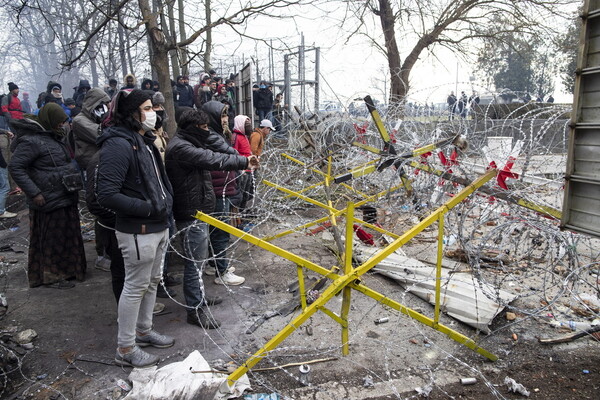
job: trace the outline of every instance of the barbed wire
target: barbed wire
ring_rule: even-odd
[[[398,165],[323,189],[324,174],[341,175],[363,164],[377,160],[379,156],[351,144],[356,141],[382,150],[384,143],[369,117],[345,112],[310,115],[291,115],[281,131],[268,136],[255,182],[255,198],[241,216],[252,223],[250,234],[261,237],[296,228],[328,215],[328,211],[259,181],[263,179],[339,209],[376,193],[384,194],[367,205],[377,210],[377,221],[386,231],[401,235],[459,191],[463,186],[410,166],[412,159],[427,166],[470,181],[481,175],[493,160],[502,170],[512,149],[520,146],[513,169],[519,176],[505,181],[509,189],[502,189],[495,180],[484,186],[487,190],[469,197],[445,215],[446,258],[457,262],[451,272],[471,273],[469,279],[486,297],[522,317],[517,320],[491,326],[489,334],[476,337],[481,346],[526,321],[559,322],[577,319],[589,322],[599,317],[598,308],[591,301],[600,294],[598,239],[561,230],[556,219],[522,206],[523,202],[560,210],[562,205],[562,177],[566,168],[566,106],[526,105],[513,109],[504,120],[488,118],[493,106],[482,106],[464,118],[439,110],[392,105],[380,110],[398,155],[445,138],[462,135],[470,144],[465,150],[450,145],[421,156],[408,158]],[[444,335],[368,298],[355,298],[349,323],[351,353],[336,365],[347,380],[358,387],[363,376],[370,376],[374,382],[388,385],[390,396],[402,399],[407,390],[396,382],[400,373],[408,371],[422,382],[421,389],[442,388],[448,368],[471,374],[482,380],[493,398],[505,398],[459,344],[447,340]],[[288,286],[295,280],[295,265],[232,236],[227,252],[228,263],[243,274],[252,276],[252,284],[246,288],[224,286],[229,302],[227,311],[212,306],[206,310],[214,319],[226,312],[238,320],[234,332],[230,326],[202,332],[209,345],[208,353],[240,365],[296,314],[268,320],[251,334],[243,333],[262,315],[291,300]],[[340,331],[337,323],[315,315],[287,341],[265,354],[260,366],[280,366],[291,360],[339,356],[342,345],[330,333]],[[272,242],[328,268],[340,263],[317,236],[311,235],[317,224],[280,238]],[[431,278],[418,278],[411,284],[395,287],[374,273],[363,276],[365,284],[411,307],[429,313],[429,306],[414,297],[412,290]],[[298,374],[283,367],[277,377],[261,372],[248,372],[254,383],[263,389],[294,398],[294,389],[302,385]],[[17,371],[28,386],[27,393],[46,387],[66,399],[68,396],[50,386],[73,368],[63,369],[50,383],[34,381],[21,371],[27,355],[17,354],[11,348],[1,345],[18,359],[14,368],[0,371],[5,387],[9,375]],[[437,252],[437,232],[435,226],[424,231],[402,248],[409,257],[423,259]],[[334,372],[326,369],[307,388],[331,395],[336,392],[326,379],[332,379]],[[179,243],[185,231],[180,230],[170,237],[169,251],[186,260]],[[442,314],[441,322],[470,337],[474,331]],[[82,230],[89,236],[93,233],[92,217],[81,207]],[[76,359],[70,365],[93,381],[99,379]],[[390,316],[390,323],[377,331],[371,322],[383,314]],[[8,265],[0,264],[2,290],[8,289]],[[411,181],[411,194],[399,187],[401,170]],[[424,345],[418,348],[418,358],[406,348],[411,339]],[[193,260],[201,277],[210,260]],[[180,349],[166,356],[167,361],[181,359]],[[515,297],[507,302],[500,293],[509,291]],[[95,395],[109,393],[109,389],[94,391]],[[183,302],[171,299],[184,309]],[[318,337],[308,333],[318,329]],[[377,347],[377,353],[365,349]],[[306,277],[319,277],[309,272]]]

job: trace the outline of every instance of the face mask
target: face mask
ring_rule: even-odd
[[[245,129],[245,133],[248,137],[252,132],[252,126],[250,121],[248,119],[245,123],[244,127]]]
[[[145,119],[142,123],[142,126],[145,131],[150,131],[155,129],[156,122],[157,120],[157,116],[156,112],[152,111],[147,111],[149,112],[145,112]]]
[[[108,109],[107,105],[102,104],[95,109],[93,110],[92,114],[97,123],[101,123],[105,116],[108,111]]]

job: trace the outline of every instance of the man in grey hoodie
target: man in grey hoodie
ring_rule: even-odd
[[[100,124],[104,116],[108,110],[108,104],[111,100],[104,90],[97,88],[93,88],[87,92],[83,100],[83,104],[81,112],[73,120],[72,127],[75,145],[75,159],[82,170],[86,171],[89,161],[98,149],[96,144],[96,140],[100,133]]]
[[[75,159],[82,171],[86,170],[91,159],[98,150],[96,141],[101,132],[101,123],[108,110],[108,104],[111,100],[105,91],[99,88],[93,88],[87,92],[83,100],[82,111],[73,119],[72,126],[72,130],[75,146]],[[95,221],[96,252],[97,256],[95,263],[96,268],[105,271],[110,271],[111,259],[107,256],[106,247],[109,240],[107,236],[110,233],[98,226],[98,222]]]

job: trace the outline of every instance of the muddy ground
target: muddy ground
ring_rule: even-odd
[[[280,370],[250,373],[250,380],[255,393],[276,393],[294,399],[391,399],[422,398],[419,392],[428,394],[429,399],[524,399],[522,394],[510,393],[504,381],[508,377],[523,385],[534,399],[600,399],[600,342],[591,336],[560,345],[541,345],[537,338],[559,336],[566,333],[550,326],[542,315],[531,316],[518,314],[516,320],[509,322],[503,312],[493,322],[491,335],[482,334],[446,316],[442,316],[442,323],[477,341],[479,345],[499,356],[499,361],[492,362],[441,334],[358,293],[353,293],[350,315],[350,355],[341,357],[340,326],[323,313],[315,315],[255,367],[264,367],[329,358],[337,359],[311,365],[309,387],[300,384],[298,366]],[[73,289],[28,288],[26,277],[27,259],[27,210],[21,210],[17,221],[3,221],[0,244],[13,249],[2,252],[2,290],[9,304],[8,312],[0,321],[3,347],[15,353],[20,361],[11,365],[0,378],[1,399],[120,399],[127,393],[117,387],[117,379],[126,380],[131,370],[112,365],[116,343],[116,306],[110,286],[110,274],[94,268],[94,241],[85,242],[88,259],[88,278]],[[198,350],[210,362],[219,359],[241,363],[281,329],[295,314],[270,318],[252,334],[244,333],[259,316],[292,300],[287,287],[296,280],[295,264],[243,242],[234,242],[231,254],[236,272],[248,279],[242,286],[228,288],[216,285],[206,276],[204,281],[209,294],[222,296],[225,301],[210,309],[222,324],[221,329],[206,331],[186,323],[184,308],[177,304],[183,297],[181,286],[173,287],[178,295],[172,300],[162,300],[167,306],[166,311],[155,318],[155,328],[176,338],[175,347],[150,351],[162,357],[161,366],[184,359],[192,350]],[[337,264],[336,259],[317,237],[296,234],[277,239],[273,243],[328,268]],[[376,274],[367,274],[362,283],[427,315],[433,315],[433,307],[409,293],[391,280]],[[257,236],[268,235],[299,223],[297,214],[268,220],[253,231]],[[26,350],[13,342],[15,332],[30,328],[37,332],[33,350]],[[174,254],[172,261],[172,275],[182,276],[182,261]],[[341,305],[341,295],[329,301],[328,307],[337,313]],[[478,381],[473,385],[462,385],[458,379],[473,377]],[[388,323],[374,324],[375,319],[389,317]]]

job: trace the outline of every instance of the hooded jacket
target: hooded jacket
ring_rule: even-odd
[[[233,196],[237,193],[236,175],[235,171],[216,170],[211,172],[213,187],[216,196]],[[224,137],[222,124],[221,121],[221,115],[223,110],[226,105],[222,103],[213,100],[208,102],[203,105],[202,109],[209,117],[209,130],[218,135]]]
[[[26,195],[28,203],[30,209],[48,212],[75,204],[78,200],[78,193],[68,192],[62,182],[62,176],[78,173],[71,160],[66,146],[62,138],[53,132],[45,130],[36,120],[26,118],[18,120],[10,120],[11,127],[17,131],[16,148],[9,164],[8,169],[13,179]],[[45,198],[45,205],[40,207],[35,205],[31,200],[40,193]]]
[[[47,85],[47,89],[46,91],[47,93],[51,93],[53,88],[55,87],[59,87],[61,90],[62,92],[62,85],[57,82],[53,81],[49,81]]]
[[[88,80],[83,79],[79,81],[79,84],[75,91],[73,95],[73,100],[74,100],[77,107],[81,108],[86,94],[91,88],[91,87]]]
[[[133,89],[137,87],[137,81],[136,77],[132,74],[130,73],[126,75],[125,76],[123,80],[123,86],[121,89],[121,90],[128,89]],[[128,86],[127,81],[128,76],[133,78],[133,84],[130,86]]]
[[[173,214],[177,221],[191,220],[197,211],[212,213],[215,207],[215,193],[213,188],[210,170],[236,170],[246,168],[248,162],[246,157],[241,156],[230,146],[225,142],[224,138],[212,131],[188,130],[180,129],[168,144],[166,154],[166,170],[173,186],[174,196]]]
[[[89,161],[98,149],[96,141],[101,131],[100,125],[94,117],[93,112],[96,108],[102,104],[108,104],[111,99],[101,88],[94,88],[89,90],[84,99],[81,113],[73,118],[72,129],[75,145],[75,159],[82,169],[87,169]]]
[[[233,147],[237,150],[239,154],[244,156],[248,156],[252,155],[251,147],[248,139],[245,134],[245,123],[248,117],[244,115],[239,115],[235,117],[234,122],[233,137],[232,139],[233,143]]]
[[[47,89],[45,98],[43,104],[37,106],[41,109],[44,104],[47,104],[53,102],[63,106],[63,99],[62,97],[58,98],[53,95],[52,92],[52,88],[56,87],[60,88],[62,93],[62,86],[57,82],[53,81],[49,81],[47,85]]]
[[[153,81],[150,79],[144,79],[141,84],[141,89],[144,90],[153,90]],[[148,84],[150,85],[150,88],[145,88],[145,85]]]
[[[100,156],[96,181],[97,199],[99,205],[114,212],[116,216],[115,229],[121,232],[133,234],[143,234],[159,232],[168,228],[168,216],[172,209],[172,189],[159,154],[153,143],[156,138],[152,133],[146,132],[144,136],[127,128],[119,126],[112,126],[103,130],[102,134],[97,138],[97,144],[100,148]]]

